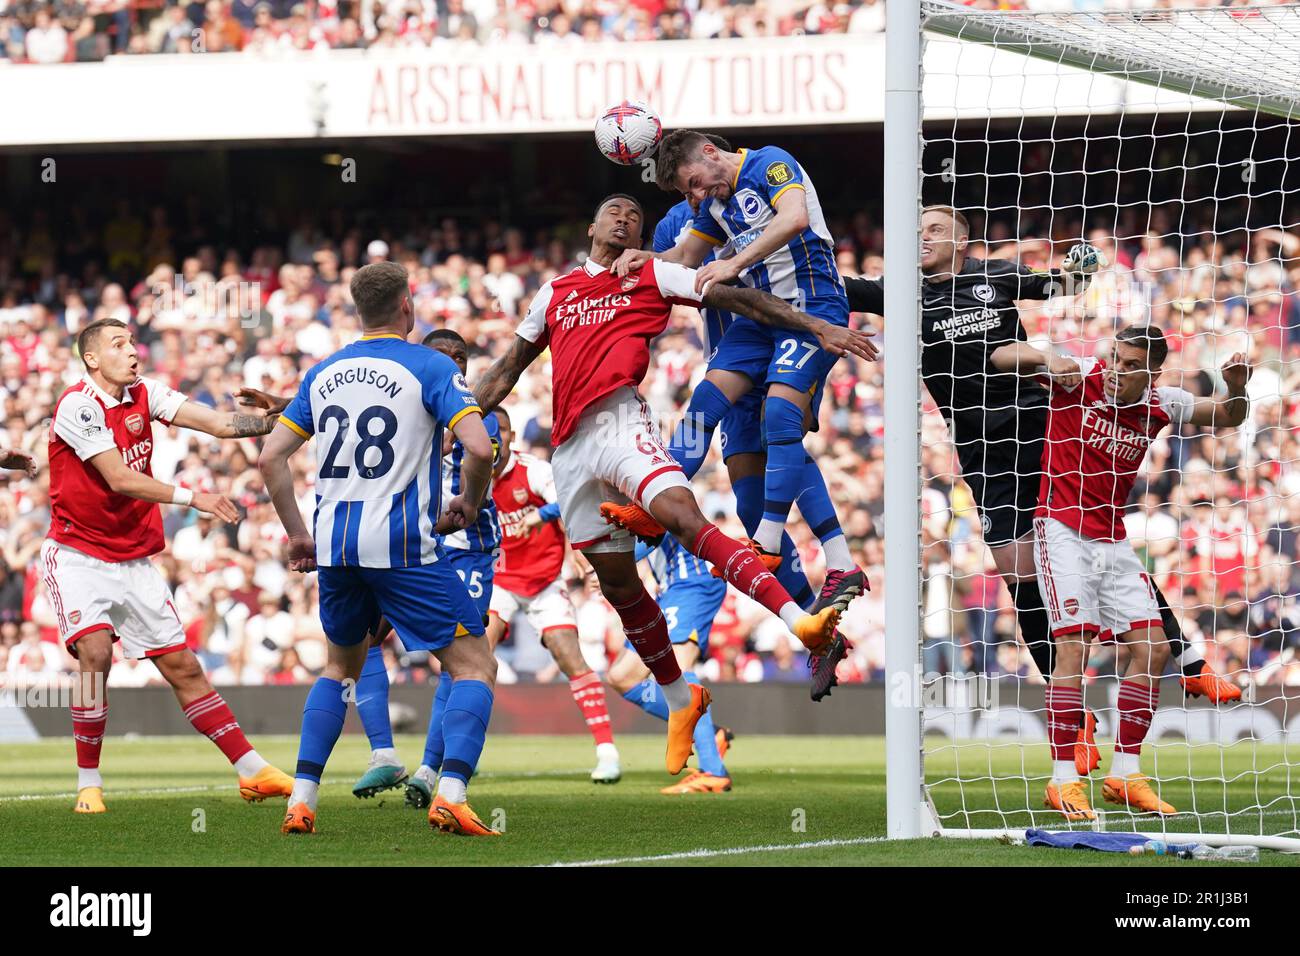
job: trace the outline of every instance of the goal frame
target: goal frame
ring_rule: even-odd
[[[1300,118],[1300,99],[1281,90],[1263,94],[1243,75],[1205,77],[1184,66],[1141,62],[1066,42],[1067,36],[1040,35],[1026,28],[1022,17],[995,24],[992,17],[971,18],[969,8],[946,0],[919,0],[891,5],[886,28],[883,193],[884,256],[891,276],[913,276],[912,282],[891,281],[885,285],[884,372],[884,532],[887,807],[887,839],[944,838],[1024,840],[1025,828],[945,828],[928,795],[923,760],[921,537],[919,500],[921,495],[920,251],[923,121],[923,30],[1094,72],[1122,73],[1125,79],[1192,96],[1292,119]],[[1248,845],[1300,854],[1300,838],[1220,833],[1187,833],[1187,840],[1213,846]],[[1184,835],[1158,831],[1130,831],[1157,841]],[[1105,814],[1100,812],[1092,829],[1105,830]]]

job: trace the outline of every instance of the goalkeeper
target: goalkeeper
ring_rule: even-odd
[[[930,206],[921,211],[921,320],[923,381],[945,419],[978,511],[984,539],[1014,601],[1021,634],[1041,674],[1048,679],[1054,666],[1050,627],[1033,564],[1033,519],[1039,491],[1048,401],[1047,390],[1035,381],[996,370],[989,357],[1001,346],[1028,340],[1015,302],[1084,292],[1092,274],[1107,264],[1101,252],[1084,242],[1071,247],[1058,270],[1035,270],[1007,260],[968,257],[969,226],[965,215],[950,206]],[[1156,592],[1171,655],[1179,662],[1185,692],[1219,702],[1240,698],[1240,688],[1215,674],[1196,649],[1183,640],[1180,627],[1163,594]],[[883,279],[844,279],[851,310],[883,315]],[[1093,769],[1098,756],[1091,742],[1093,719],[1088,713],[1080,733],[1079,758]]]

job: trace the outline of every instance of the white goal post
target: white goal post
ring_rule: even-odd
[[[887,837],[1022,838],[1028,827],[1139,832],[1155,839],[1300,852],[1300,698],[1292,688],[1300,681],[1300,602],[1280,580],[1300,589],[1296,553],[1280,553],[1274,540],[1300,542],[1300,456],[1284,434],[1295,406],[1285,391],[1300,381],[1300,293],[1286,271],[1300,276],[1300,5],[1169,10],[1109,9],[1080,13],[981,11],[943,0],[891,3],[887,26],[884,149],[884,496]],[[1065,248],[1096,233],[1118,256],[1088,294],[1040,305],[1029,339],[1087,356],[1102,346],[1095,329],[1175,322],[1183,357],[1202,360],[1205,377],[1171,359],[1161,384],[1184,385],[1198,395],[1221,385],[1214,372],[1240,346],[1267,367],[1251,381],[1251,420],[1203,442],[1193,428],[1159,446],[1161,474],[1148,512],[1178,530],[1172,552],[1143,544],[1142,556],[1192,641],[1246,690],[1242,702],[1186,704],[1169,676],[1142,756],[1143,771],[1178,795],[1179,813],[1162,819],[1109,808],[1094,785],[1097,821],[1071,824],[1042,806],[1043,785],[1051,776],[1041,684],[1022,651],[1008,650],[1005,629],[994,660],[957,637],[971,611],[994,633],[999,610],[956,595],[987,555],[966,496],[953,493],[942,521],[925,509],[927,478],[958,488],[961,469],[935,473],[945,436],[920,381],[920,209],[926,205],[951,205],[967,213],[982,256],[1018,258],[1022,251],[1056,267]],[[1085,683],[1086,705],[1097,713],[1104,770],[1115,730],[1113,689],[1103,675]],[[1297,609],[1275,655],[1256,613],[1270,592]],[[1227,527],[1241,538],[1239,567],[1224,565],[1198,541],[1226,541]],[[924,533],[947,554],[942,570],[926,556]],[[1150,148],[1144,167],[1125,152]],[[942,678],[922,663],[943,660]]]

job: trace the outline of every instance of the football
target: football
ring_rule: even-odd
[[[662,139],[662,124],[656,112],[645,102],[626,100],[605,111],[595,124],[594,133],[598,148],[611,161],[621,165],[631,165],[652,154]]]

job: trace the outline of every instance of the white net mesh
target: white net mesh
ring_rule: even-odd
[[[1105,800],[1103,789],[1119,724],[1117,702],[1131,649],[1093,642],[1082,681],[1085,706],[1096,715],[1102,767],[1083,781],[1099,820],[1070,823],[1043,803],[1053,773],[1043,679],[1018,635],[1016,613],[991,552],[974,502],[1006,475],[965,473],[933,387],[922,394],[922,668],[925,688],[924,782],[939,822],[947,830],[1081,826],[1154,832],[1300,837],[1300,546],[1300,204],[1300,141],[1288,116],[1300,113],[1300,6],[1149,13],[992,14],[926,1],[922,205],[951,205],[970,217],[972,259],[1052,269],[1071,245],[1087,239],[1110,261],[1082,294],[1020,300],[1019,315],[1030,343],[1080,358],[1108,358],[1116,331],[1130,325],[1162,328],[1172,349],[1158,385],[1184,389],[1197,399],[1224,396],[1223,365],[1233,353],[1246,352],[1253,367],[1248,418],[1238,429],[1172,425],[1147,450],[1123,521],[1129,544],[1172,607],[1189,652],[1160,670],[1159,701],[1141,749],[1140,769],[1177,813],[1160,819]],[[1178,679],[1198,657],[1244,693],[1241,701],[1185,699]],[[1033,413],[981,379],[983,428],[1021,434]],[[979,437],[958,425],[957,441],[978,444]]]

